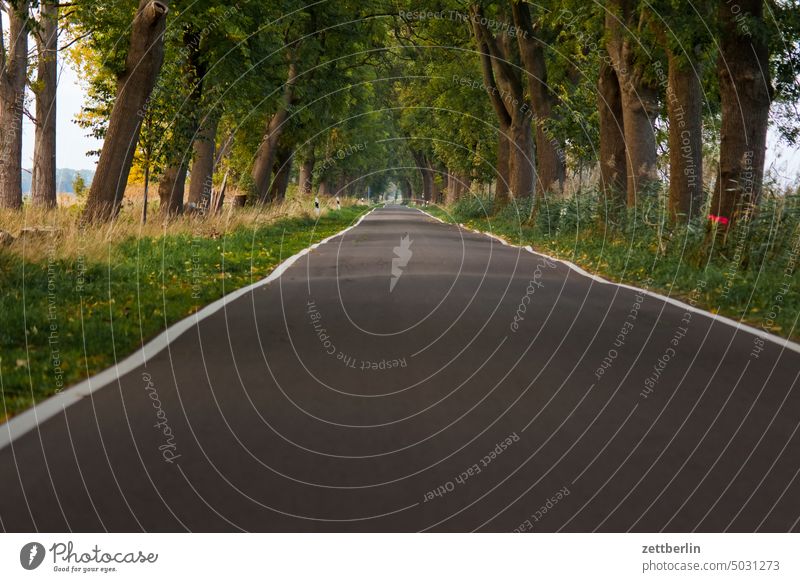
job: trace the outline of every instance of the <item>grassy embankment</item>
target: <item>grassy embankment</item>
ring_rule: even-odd
[[[625,211],[608,212],[603,209],[596,193],[590,192],[560,200],[551,200],[530,220],[530,203],[510,204],[495,213],[490,199],[470,194],[451,207],[425,209],[445,221],[461,223],[474,229],[493,233],[516,245],[531,245],[534,249],[575,263],[588,271],[613,281],[644,287],[746,323],[774,334],[798,340],[800,335],[797,327],[800,305],[800,195],[766,195],[753,219],[736,227],[728,235],[724,248],[718,244],[709,251],[706,213],[687,226],[676,227],[667,222],[663,206],[655,202],[642,204],[637,212]]]
[[[57,228],[57,234],[27,235],[0,249],[0,377],[2,388],[1,421],[122,359],[170,325],[225,294],[265,277],[284,259],[350,225],[368,209],[360,205],[325,211],[319,221],[307,211],[309,204],[291,203],[267,211],[248,207],[205,219],[183,217],[164,225],[155,214],[145,228],[138,224],[139,208],[126,209],[113,225],[82,230],[77,222],[79,208],[69,208],[43,214],[27,207],[22,213],[0,213],[0,227],[16,236],[24,226],[45,225]]]

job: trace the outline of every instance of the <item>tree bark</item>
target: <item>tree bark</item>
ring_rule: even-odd
[[[621,100],[627,159],[627,202],[629,207],[635,206],[638,197],[649,189],[649,185],[657,181],[656,167],[657,157],[654,123],[658,108],[658,89],[646,79],[646,64],[637,54],[637,39],[632,37],[631,31],[640,30],[640,20],[644,18],[644,13],[637,10],[635,0],[610,0],[605,20],[606,32],[606,47],[619,81],[621,92]]]
[[[294,155],[293,146],[286,144],[281,144],[276,153],[276,159],[274,171],[275,176],[270,186],[267,198],[268,202],[284,201],[289,182],[292,164],[294,160]]]
[[[38,70],[35,94],[36,98],[36,115],[34,155],[32,177],[32,201],[34,205],[47,208],[57,207],[56,160],[57,86],[58,76],[57,58],[58,26],[58,3],[50,0],[40,3],[40,26],[37,35]]]
[[[193,144],[194,154],[190,176],[190,183],[188,197],[188,202],[192,203],[202,209],[207,208],[210,202],[213,185],[213,177],[215,169],[216,137],[219,120],[218,116],[209,114],[202,122],[200,131]]]
[[[510,130],[510,123],[507,127],[501,128],[498,133],[496,172],[495,191],[495,201],[501,206],[507,203],[509,198],[511,179],[511,166],[510,155],[511,151]]]
[[[133,23],[125,70],[118,80],[116,97],[102,149],[83,215],[85,220],[106,220],[114,218],[119,210],[123,197],[139,136],[141,121],[163,61],[163,45],[168,9],[167,0],[141,0]]]
[[[301,195],[310,195],[313,189],[313,172],[315,164],[315,156],[313,148],[307,148],[306,156],[300,168],[298,183],[299,191]]]
[[[555,119],[554,111],[557,99],[548,86],[547,68],[545,59],[544,46],[532,24],[529,7],[526,2],[515,2],[512,6],[514,22],[520,31],[517,35],[521,58],[527,73],[528,89],[534,117],[537,177],[536,188],[537,196],[542,197],[547,193],[562,193],[566,174],[566,168],[563,152],[563,145],[548,133],[546,123]]]
[[[183,213],[183,204],[187,171],[187,163],[181,163],[176,165],[171,165],[165,169],[164,173],[159,183],[160,212],[163,217],[172,217]]]
[[[288,67],[287,81],[284,87],[284,92],[281,106],[269,119],[264,137],[257,151],[252,172],[254,194],[257,202],[266,202],[268,198],[273,169],[279,140],[284,131],[289,114],[289,108],[292,104],[297,73],[296,63],[292,60]]]
[[[611,65],[603,63],[600,69],[598,85],[598,101],[600,144],[599,150],[600,177],[601,187],[607,203],[623,205],[627,203],[626,191],[627,185],[627,164],[621,96],[621,91],[616,73]]]
[[[2,208],[19,209],[22,205],[22,188],[21,183],[22,161],[22,127],[24,108],[25,87],[27,78],[28,26],[29,1],[25,0],[17,3],[16,8],[9,7],[9,47],[5,46],[2,27],[0,22],[0,129],[0,204]]]
[[[669,147],[670,175],[668,205],[671,217],[676,221],[687,221],[698,214],[703,201],[702,116],[702,90],[699,75],[690,62],[685,62],[678,56],[668,49],[668,76],[667,105],[669,120]]]
[[[769,74],[769,49],[764,38],[750,28],[741,28],[729,4],[721,1],[719,5],[720,37],[720,52],[717,64],[721,101],[720,160],[719,180],[712,199],[711,214],[725,220],[719,221],[723,231],[751,210],[759,201],[762,189],[769,111],[772,97],[771,80]],[[751,20],[763,20],[763,2],[759,0],[741,0],[738,5],[742,9],[738,16],[749,15]]]
[[[510,155],[511,169],[511,192],[514,197],[519,198],[533,197],[536,191],[535,187],[537,180],[534,153],[534,144],[532,126],[527,116],[523,116],[519,119],[515,119],[510,128],[510,144],[511,151]],[[544,195],[544,191],[540,191],[540,195]]]

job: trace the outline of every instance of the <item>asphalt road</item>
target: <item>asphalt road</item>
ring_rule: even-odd
[[[414,209],[389,207],[372,212],[362,223],[303,257],[273,282],[238,298],[182,335],[146,364],[71,406],[0,450],[0,525],[6,531],[515,531],[798,531],[800,514],[799,354],[789,348],[641,292],[601,282],[541,256],[435,220]]]

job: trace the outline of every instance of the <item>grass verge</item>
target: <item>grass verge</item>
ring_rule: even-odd
[[[725,246],[711,246],[704,215],[684,226],[671,226],[662,205],[644,203],[634,212],[604,212],[597,193],[590,192],[566,199],[549,201],[531,217],[530,203],[511,204],[497,211],[493,209],[491,199],[470,195],[448,207],[429,207],[425,210],[447,222],[460,223],[475,230],[492,233],[515,245],[532,246],[535,250],[569,261],[608,280],[640,287],[672,297],[713,313],[718,313],[774,334],[795,340],[800,339],[797,327],[800,307],[800,196],[788,196],[764,200],[758,212],[748,223],[730,232]]]
[[[157,224],[143,233],[130,225],[118,226],[115,233],[93,231],[80,233],[71,217],[53,217],[61,221],[58,233],[41,235],[30,244],[17,240],[11,247],[0,250],[0,386],[3,395],[0,422],[123,359],[175,322],[228,293],[267,276],[282,260],[352,224],[368,208],[352,206],[325,213],[320,219],[304,214],[279,219],[280,213],[248,221],[240,218],[227,223],[185,219],[168,228]]]

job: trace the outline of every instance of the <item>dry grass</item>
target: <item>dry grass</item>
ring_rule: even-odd
[[[167,235],[190,234],[194,236],[215,238],[240,228],[256,228],[282,218],[313,214],[313,198],[303,199],[295,198],[269,206],[250,206],[239,208],[227,204],[219,214],[213,215],[186,214],[166,220],[159,214],[157,201],[148,205],[148,219],[146,224],[141,224],[142,198],[134,195],[126,199],[117,219],[107,224],[82,227],[80,221],[81,205],[64,206],[48,211],[26,204],[21,211],[0,210],[0,229],[9,233],[16,239],[6,249],[29,261],[68,259],[80,256],[86,260],[107,260],[110,245],[133,238],[156,237]],[[321,206],[331,209],[336,207],[330,199],[321,200]],[[22,233],[27,228],[48,229],[38,233]],[[343,204],[353,203],[343,200]]]

